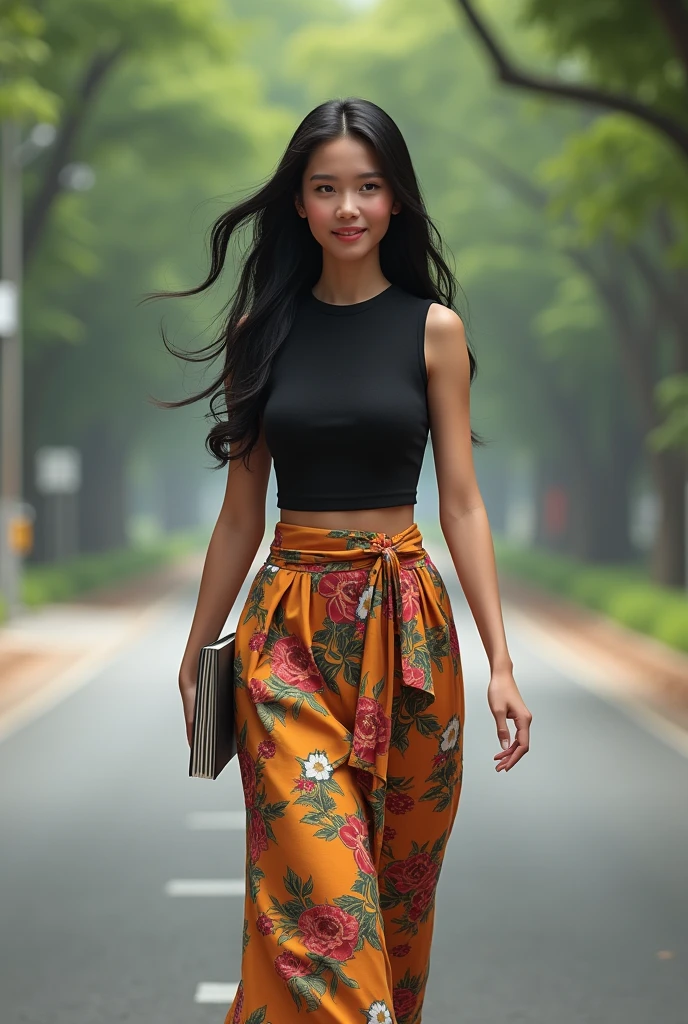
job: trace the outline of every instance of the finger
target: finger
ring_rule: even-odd
[[[494,760],[502,759],[507,757],[516,750],[518,744],[515,739],[510,746],[494,755]]]
[[[525,725],[524,730],[525,742],[518,743],[515,751],[510,754],[509,758],[502,761],[499,767],[507,771],[516,764],[517,761],[520,760],[529,749],[529,727]]]
[[[508,761],[504,761],[499,765],[497,770],[509,771],[527,752],[527,748],[523,748],[519,747],[515,753]]]
[[[511,741],[509,730],[506,718],[506,708],[502,709],[497,709],[494,711],[494,715],[497,727],[497,736],[502,748],[505,749],[510,745]]]

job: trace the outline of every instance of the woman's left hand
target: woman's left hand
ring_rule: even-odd
[[[497,772],[503,770],[507,771],[517,763],[529,749],[529,738],[532,715],[526,706],[519,692],[511,671],[499,670],[492,673],[487,693],[488,703],[496,721],[498,738],[503,748],[493,759],[500,762],[496,767]],[[507,719],[512,719],[516,727],[515,739],[511,742]]]

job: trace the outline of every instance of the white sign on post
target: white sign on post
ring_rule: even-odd
[[[18,290],[15,282],[6,280],[0,280],[0,337],[11,337],[16,333],[18,325]]]
[[[35,458],[35,482],[37,490],[44,495],[55,494],[72,494],[79,491],[81,484],[81,454],[79,450],[70,446],[43,446],[36,451]]]

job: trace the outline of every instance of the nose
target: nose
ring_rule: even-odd
[[[340,205],[338,212],[339,215],[358,217],[358,208],[352,197],[345,195]]]

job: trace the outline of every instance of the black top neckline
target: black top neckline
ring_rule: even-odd
[[[309,289],[306,295],[306,301],[313,309],[324,314],[337,316],[346,315],[352,315],[364,312],[381,300],[383,296],[395,291],[396,285],[392,283],[380,292],[366,300],[357,303],[339,304],[329,303],[319,299]]]

